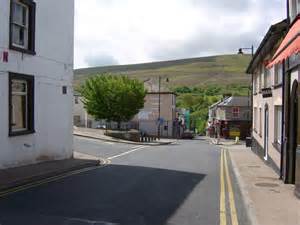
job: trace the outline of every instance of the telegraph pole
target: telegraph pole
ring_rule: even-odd
[[[158,95],[159,99],[158,110],[158,130],[157,134],[159,135],[157,135],[159,140],[160,140],[161,132],[161,117],[160,119],[161,115],[161,92],[160,94],[161,90],[161,76],[159,76],[159,91]]]

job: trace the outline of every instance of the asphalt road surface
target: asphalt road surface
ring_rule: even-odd
[[[111,143],[79,137],[74,137],[74,150],[87,154],[107,159],[108,165],[57,180],[4,196],[0,198],[0,225],[85,225],[89,224],[102,225],[120,224],[125,225],[206,225],[247,224],[247,218],[235,179],[230,168],[228,172],[231,176],[234,201],[238,219],[234,221],[231,208],[230,193],[220,191],[224,181],[226,184],[226,176],[220,176],[220,171],[226,172],[226,166],[223,171],[224,157],[219,148],[202,140],[188,140],[165,146],[145,146]],[[229,183],[223,186],[230,191]],[[228,197],[223,201],[224,193]],[[225,213],[221,207],[226,207]]]

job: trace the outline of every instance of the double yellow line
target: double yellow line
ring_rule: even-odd
[[[236,208],[235,203],[234,193],[233,191],[231,179],[229,172],[228,166],[227,155],[224,149],[221,149],[220,170],[220,225],[227,225],[227,217],[228,213],[227,212],[226,201],[226,197],[228,197],[229,204],[230,208],[230,213],[229,213],[231,220],[231,225],[239,225],[238,221]]]
[[[1,191],[0,194],[0,198],[4,197],[11,194],[36,187],[49,183],[56,181],[75,175],[83,173],[100,168],[108,165],[111,163],[110,160],[106,159],[101,159],[101,161],[102,163],[97,166],[90,167],[76,170],[74,171],[63,173],[64,174],[54,176],[37,181],[23,185],[8,189],[9,190]]]

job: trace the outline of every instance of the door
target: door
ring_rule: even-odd
[[[294,184],[295,182],[296,159],[297,139],[297,126],[298,120],[297,116],[298,112],[298,95],[297,97],[298,82],[295,80],[292,86],[291,96],[290,103],[290,114],[289,133],[288,162],[288,183],[290,183]]]
[[[267,162],[268,158],[268,151],[269,135],[269,112],[268,105],[266,105],[265,108],[265,114],[264,112],[265,116],[264,129],[264,158]]]

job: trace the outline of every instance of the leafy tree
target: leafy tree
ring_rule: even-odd
[[[142,82],[141,82],[136,79],[129,79],[128,77],[119,75],[100,74],[100,75],[95,76],[88,79],[85,82],[79,89],[80,94],[82,95],[83,99],[84,106],[88,114],[92,115],[96,119],[105,119],[109,121],[113,121],[118,122],[118,126],[120,129],[120,123],[124,121],[128,121],[134,117],[144,105],[144,99],[146,95],[146,91]]]

